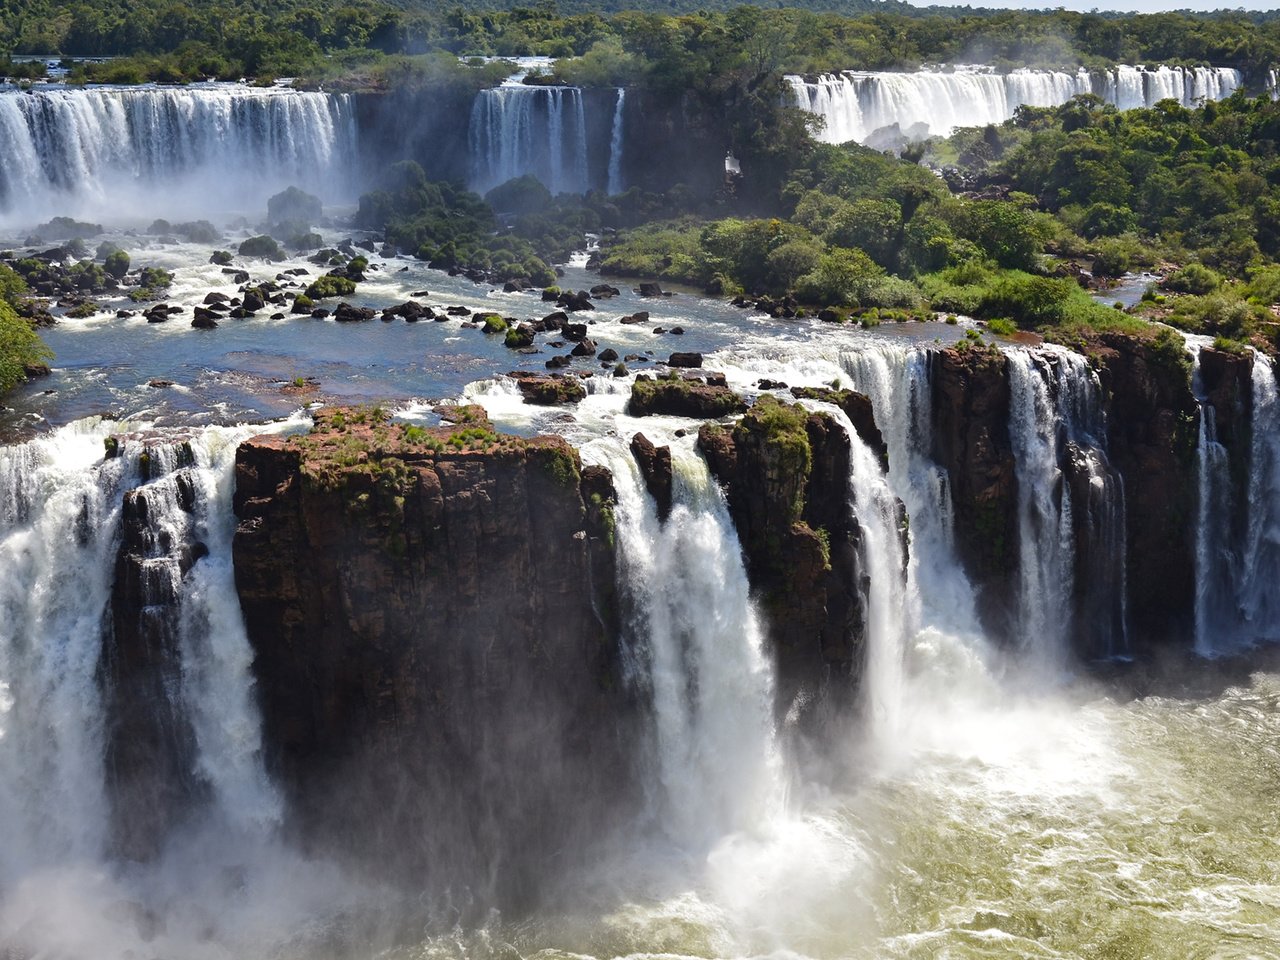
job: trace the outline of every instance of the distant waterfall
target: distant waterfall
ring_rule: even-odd
[[[258,212],[270,193],[294,183],[330,199],[345,197],[356,139],[354,115],[346,96],[224,84],[204,84],[181,88],[41,89],[31,92],[0,88],[0,218],[42,218],[57,214],[96,217],[113,213],[141,218],[222,213],[235,209]]]
[[[650,699],[655,731],[656,773],[662,789],[662,822],[678,839],[696,844],[759,823],[778,811],[782,802],[781,765],[774,733],[772,668],[760,619],[755,610],[737,536],[723,494],[689,438],[664,437],[672,448],[675,488],[672,513],[663,523],[626,445],[617,439],[595,440],[582,449],[585,459],[603,462],[613,473],[618,499],[619,586],[628,605],[628,639],[633,679]]]
[[[608,194],[612,196],[622,193],[624,189],[622,169],[624,144],[624,107],[626,95],[626,88],[618,88],[611,133],[607,187]]]
[[[505,85],[479,92],[473,104],[468,134],[471,163],[470,188],[482,194],[509,180],[527,175],[535,176],[553,193],[585,193],[590,188],[585,107],[582,90],[575,87]]]
[[[878,131],[896,126],[899,134],[913,140],[948,134],[956,128],[1005,122],[1019,106],[1050,106],[1062,104],[1078,94],[1094,93],[1123,109],[1153,105],[1167,97],[1189,106],[1201,99],[1216,100],[1229,96],[1242,82],[1239,72],[1228,68],[1139,67],[1119,66],[1101,73],[1048,71],[1021,69],[1002,74],[979,68],[958,68],[953,71],[881,72],[843,72],[810,79],[794,75],[786,77],[795,105],[825,119],[818,138],[828,143],[866,142]]]

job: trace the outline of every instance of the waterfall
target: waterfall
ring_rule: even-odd
[[[528,175],[536,177],[554,193],[585,193],[590,187],[585,104],[582,90],[575,87],[506,85],[480,91],[473,103],[468,132],[471,166],[470,188],[482,194],[512,179]]]
[[[1020,644],[1036,662],[1054,667],[1064,660],[1071,612],[1073,557],[1071,497],[1060,466],[1060,425],[1049,385],[1053,376],[1046,358],[1025,350],[1008,352],[1010,384],[1010,438],[1016,460],[1019,541],[1018,636]]]
[[[921,616],[926,623],[945,624],[947,628],[969,636],[980,636],[972,586],[961,569],[955,549],[950,491],[947,474],[932,457],[932,406],[928,352],[883,341],[872,341],[840,356],[841,365],[855,389],[871,398],[875,419],[889,448],[889,486],[904,502],[910,523],[909,575],[922,605]]]
[[[1252,370],[1252,399],[1253,403],[1246,533],[1240,584],[1238,588],[1239,610],[1252,642],[1278,640],[1276,624],[1280,623],[1280,599],[1275,588],[1280,581],[1280,397],[1277,392],[1277,375],[1272,358],[1256,352]]]
[[[957,128],[1001,123],[1011,118],[1019,106],[1052,106],[1061,104],[1080,94],[1095,93],[1121,109],[1152,106],[1161,99],[1172,98],[1189,107],[1201,99],[1219,100],[1228,96],[1242,83],[1239,72],[1228,68],[1120,66],[1096,73],[1020,69],[1000,74],[985,68],[965,67],[951,71],[881,72],[848,71],[810,79],[792,74],[786,78],[794,104],[826,121],[818,139],[828,143],[866,142],[878,131],[896,126],[901,134],[915,140],[948,135]]]
[[[906,519],[877,454],[865,443],[844,411],[832,404],[804,400],[805,407],[822,410],[840,424],[850,441],[849,502],[858,525],[861,568],[867,579],[862,592],[867,611],[866,654],[860,683],[867,735],[884,743],[892,743],[900,731],[904,696],[906,651],[909,638],[919,626],[918,598],[910,591],[906,576],[907,558],[903,540],[903,525]]]
[[[131,443],[120,457],[103,461],[107,424],[86,420],[20,446],[0,448],[0,636],[0,817],[6,825],[5,851],[0,860],[0,879],[8,883],[30,868],[97,857],[105,846],[108,819],[104,781],[101,697],[95,680],[109,599],[122,491],[135,477],[140,449]]]
[[[633,682],[650,698],[655,728],[656,777],[662,798],[659,821],[672,837],[695,845],[766,821],[781,810],[784,791],[774,729],[772,670],[759,617],[752,602],[740,546],[723,495],[690,438],[671,436],[655,442],[669,443],[673,454],[674,500],[670,516],[662,523],[628,447],[615,437],[591,441],[582,450],[585,459],[600,461],[612,471],[618,496],[619,585],[627,607],[627,650]]]
[[[270,193],[294,183],[327,198],[348,199],[350,170],[356,141],[354,114],[347,96],[227,84],[204,84],[181,88],[76,89],[50,88],[29,92],[0,88],[0,217],[33,219],[70,213],[80,216],[163,214],[168,217],[258,209]]]
[[[624,109],[626,90],[620,87],[617,92],[617,97],[612,125],[608,168],[607,193],[612,196],[622,193],[624,189],[622,172],[624,141]]]
[[[106,759],[115,747],[105,721],[113,715],[130,751],[128,717],[138,718],[166,742],[181,742],[189,730],[195,749],[189,774],[206,787],[217,816],[226,823],[255,827],[279,820],[280,802],[261,767],[258,717],[251,691],[251,651],[243,629],[231,566],[231,541],[235,523],[231,502],[235,447],[242,438],[265,428],[206,428],[186,438],[124,433],[125,425],[92,418],[20,445],[0,449],[0,629],[0,814],[9,828],[4,858],[0,858],[0,884],[34,866],[97,861],[108,851],[111,815]],[[141,656],[154,669],[162,702],[133,702],[134,688],[112,690],[112,658],[131,657],[134,675]],[[114,610],[117,629],[135,614],[134,641],[112,632],[113,602],[135,599],[132,611]],[[128,813],[145,818],[152,833],[162,831],[164,812],[145,807]],[[147,765],[182,759],[161,757],[145,743],[129,755]],[[130,531],[122,531],[122,512],[130,514]]]
[[[1197,471],[1195,649],[1200,656],[1211,657],[1236,651],[1259,642],[1277,640],[1275,624],[1280,613],[1274,586],[1280,573],[1280,409],[1274,365],[1270,358],[1255,352],[1252,359],[1251,386],[1252,413],[1246,487],[1237,493],[1233,488],[1229,452],[1217,435],[1215,410],[1207,398],[1201,375],[1201,350],[1212,341],[1207,337],[1186,335],[1186,342],[1193,359],[1192,387],[1201,410],[1197,439]]]

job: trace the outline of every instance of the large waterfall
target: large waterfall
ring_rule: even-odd
[[[824,124],[817,136],[826,143],[865,142],[878,131],[896,126],[899,134],[914,140],[947,135],[954,129],[1003,122],[1011,118],[1019,106],[1057,106],[1080,94],[1094,93],[1122,109],[1149,107],[1168,97],[1190,107],[1199,101],[1227,98],[1242,82],[1239,72],[1231,68],[1118,66],[1102,72],[1077,71],[1073,73],[1022,69],[1000,74],[983,68],[959,67],[949,71],[925,70],[914,72],[847,72],[810,78],[793,75],[786,78],[797,106],[823,118]]]
[[[4,143],[0,173],[0,218],[37,218],[69,213],[79,216],[183,216],[235,210],[257,213],[268,194],[295,183],[330,199],[346,198],[355,138],[354,115],[345,96],[228,84],[203,84],[182,88],[42,88],[30,91],[0,89],[0,140]],[[157,209],[156,197],[166,204]]]
[[[728,830],[745,829],[776,814],[782,805],[781,765],[774,734],[772,673],[764,646],[764,632],[752,601],[739,543],[721,492],[690,438],[667,437],[673,454],[675,488],[672,512],[662,521],[629,450],[617,439],[594,441],[583,453],[603,461],[612,470],[618,494],[619,576],[628,603],[630,674],[652,703],[657,773],[662,789],[657,808],[665,830],[684,843],[709,843]]]

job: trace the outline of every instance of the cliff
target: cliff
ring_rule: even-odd
[[[699,432],[699,444],[715,477],[725,487],[729,506],[742,546],[752,586],[761,603],[776,656],[779,715],[795,711],[811,722],[825,699],[838,701],[851,695],[860,669],[865,637],[865,609],[861,591],[863,578],[859,553],[860,533],[849,500],[850,444],[847,434],[832,418],[764,395],[732,429],[706,423]]]
[[[582,471],[576,452],[558,437],[524,439],[496,434],[479,408],[459,408],[454,423],[428,429],[381,423],[375,412],[322,411],[310,436],[262,436],[243,443],[237,455],[235,578],[255,661],[269,767],[280,780],[304,838],[373,860],[380,867],[452,887],[485,888],[502,903],[535,898],[547,857],[573,858],[626,803],[625,707],[610,628],[614,603],[611,481],[604,470]]]
[[[1008,361],[998,349],[977,347],[964,350],[948,349],[931,353],[933,457],[948,475],[957,555],[975,589],[977,613],[994,636],[1009,640],[1012,631],[1010,601],[1018,564],[1018,540],[1016,468],[1009,434],[1010,392]]]

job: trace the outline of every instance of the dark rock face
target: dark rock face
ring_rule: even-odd
[[[1136,649],[1157,644],[1185,645],[1190,642],[1194,626],[1195,574],[1195,520],[1197,505],[1197,405],[1190,387],[1189,362],[1178,343],[1159,347],[1155,341],[1108,333],[1090,351],[1106,393],[1110,460],[1124,478],[1127,519],[1127,576],[1129,626]]]
[[[606,470],[581,471],[576,453],[560,438],[521,439],[494,435],[479,408],[461,408],[457,426],[431,429],[426,442],[384,424],[339,430],[323,411],[314,434],[305,438],[260,437],[242,444],[237,455],[236,581],[255,660],[268,762],[286,791],[292,817],[306,838],[424,886],[470,888],[507,903],[527,902],[543,892],[548,856],[569,862],[621,815],[629,783],[621,740],[627,712],[614,660],[611,486]],[[351,443],[361,448],[353,463],[340,452]]]
[[[987,629],[996,637],[1011,637],[1010,604],[1018,563],[1017,483],[1014,458],[1009,434],[1010,388],[1007,359],[997,349],[944,350],[931,353],[933,457],[948,474],[957,552],[975,590],[977,611]]]
[[[865,633],[859,529],[851,510],[849,494],[850,448],[848,436],[832,418],[764,396],[732,429],[709,424],[700,429],[698,442],[714,476],[725,487],[731,513],[741,542],[753,591],[759,597],[776,653],[779,716],[798,707],[805,730],[814,731],[823,707],[839,703],[853,691],[851,679],[860,671]]]
[[[644,479],[647,490],[655,501],[659,518],[664,523],[668,517],[672,506],[673,490],[673,468],[671,451],[669,446],[656,447],[643,433],[636,433],[630,442],[630,448]]]

